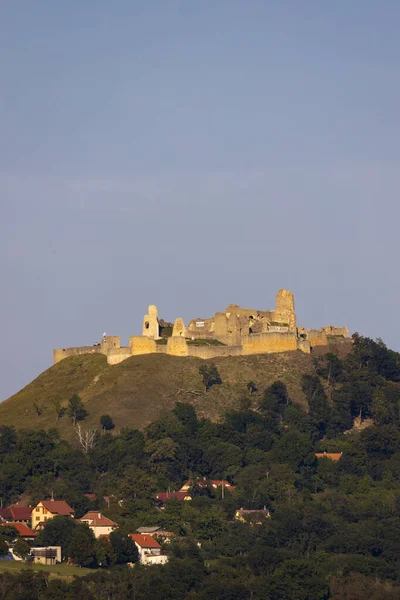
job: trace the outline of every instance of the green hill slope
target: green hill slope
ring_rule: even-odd
[[[84,402],[89,415],[84,422],[85,427],[99,426],[100,415],[109,414],[117,427],[136,427],[141,428],[158,417],[163,410],[171,409],[178,400],[192,403],[200,416],[216,419],[227,409],[237,407],[249,381],[255,381],[259,391],[253,396],[255,404],[265,388],[277,379],[284,381],[293,400],[305,406],[305,398],[301,390],[301,374],[312,371],[312,358],[298,351],[280,354],[233,357],[221,357],[211,361],[218,367],[223,384],[214,386],[206,394],[197,368],[205,362],[195,358],[183,358],[164,355],[145,355],[133,357],[115,366],[109,366],[103,355],[85,355],[66,359],[48,369],[19,392],[0,404],[0,423],[18,427],[39,429],[57,427],[65,438],[72,438],[74,433],[70,422],[66,414],[56,423],[56,414],[53,404],[55,398],[60,397],[65,407],[72,394],[78,393]],[[42,414],[38,417],[34,406],[35,401],[42,405]]]

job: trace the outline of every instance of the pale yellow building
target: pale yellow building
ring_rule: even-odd
[[[74,510],[63,500],[52,500],[42,500],[33,508],[31,516],[32,528],[33,530],[43,528],[47,520],[55,517],[56,516],[68,516],[74,519]]]

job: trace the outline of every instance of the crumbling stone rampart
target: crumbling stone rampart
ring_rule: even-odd
[[[311,347],[322,346],[324,346],[328,344],[328,340],[325,331],[321,330],[310,330],[307,336],[310,343]]]
[[[171,336],[173,337],[168,338],[167,347],[167,353],[171,355],[178,356],[189,356],[188,345],[185,337],[175,336]]]
[[[132,336],[129,340],[129,344],[131,351],[131,355],[147,354],[156,352],[156,344],[154,340],[145,336]]]
[[[243,338],[242,343],[243,355],[256,354],[273,353],[291,351],[297,350],[297,338],[295,333],[288,332],[286,333],[265,333],[248,335]]]
[[[342,343],[341,338],[349,341],[349,333],[347,327],[329,326],[311,330],[297,326],[293,292],[283,289],[277,292],[275,310],[261,310],[245,308],[230,303],[224,312],[216,312],[214,317],[203,319],[192,319],[187,328],[182,318],[176,318],[173,326],[158,318],[157,306],[150,305],[143,321],[142,335],[130,337],[129,347],[121,347],[119,336],[105,336],[101,342],[92,346],[54,349],[54,364],[69,356],[91,353],[101,353],[107,356],[108,364],[117,364],[132,355],[156,353],[164,353],[176,356],[195,356],[206,359],[218,356],[229,356],[298,351],[309,353],[315,348],[326,346],[331,342]],[[156,343],[160,338],[160,329],[168,331],[167,344]],[[210,345],[200,345],[188,344],[187,340],[211,340]],[[212,345],[212,340],[216,340],[223,345]]]

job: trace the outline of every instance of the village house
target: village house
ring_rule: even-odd
[[[54,565],[58,562],[61,563],[62,559],[61,550],[61,546],[50,546],[46,547],[33,547],[31,550],[31,555],[33,558],[33,562],[37,564],[50,565]]]
[[[19,537],[26,540],[32,540],[36,537],[37,533],[28,527],[25,523],[13,522],[0,522],[0,527],[12,527],[16,530]],[[0,533],[1,535],[1,528]]]
[[[176,537],[174,533],[166,530],[161,526],[145,526],[137,528],[136,532],[140,534],[150,535],[158,540],[162,540],[162,542],[170,542],[172,538]]]
[[[133,539],[138,550],[139,558],[139,562],[146,565],[163,564],[169,561],[167,556],[161,554],[161,547],[159,543],[150,535],[140,534],[128,534]]]
[[[42,528],[48,519],[54,518],[56,516],[68,516],[74,519],[74,510],[63,500],[57,500],[51,499],[49,500],[41,500],[32,510],[32,529]]]
[[[258,509],[254,510],[248,509],[243,509],[243,508],[236,510],[234,518],[239,521],[253,525],[262,525],[265,521],[265,519],[270,518],[270,514],[269,510],[264,507],[264,509]]]
[[[186,492],[194,486],[205,488],[210,487],[216,490],[219,488],[230,491],[232,491],[237,488],[225,480],[220,480],[208,479],[204,478],[201,480],[190,480],[186,481],[180,489],[180,492],[184,491]]]
[[[27,524],[31,522],[32,507],[16,503],[17,504],[12,504],[5,508],[0,508],[0,519],[4,521],[10,522],[23,523]]]
[[[118,527],[118,524],[103,515],[99,512],[95,511],[88,511],[79,521],[83,523],[87,523],[89,527],[93,532],[96,538],[103,536],[108,536],[112,531]]]
[[[184,491],[175,491],[173,492],[162,492],[158,493],[155,497],[161,506],[161,509],[163,509],[163,505],[170,500],[185,501],[191,501],[193,496]]]
[[[322,453],[316,453],[315,455],[318,459],[323,458],[327,458],[335,462],[339,461],[343,454],[343,452],[337,453],[328,453],[325,451]]]

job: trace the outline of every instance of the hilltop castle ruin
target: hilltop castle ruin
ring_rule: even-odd
[[[178,356],[193,356],[205,359],[221,356],[231,356],[273,353],[299,350],[309,354],[314,347],[328,345],[329,341],[349,338],[348,327],[327,326],[314,331],[297,326],[294,302],[294,296],[292,292],[282,289],[276,294],[276,306],[274,310],[260,310],[243,308],[231,303],[224,312],[216,312],[213,317],[204,319],[192,319],[187,327],[181,318],[177,318],[174,323],[166,323],[158,317],[157,307],[151,304],[143,320],[142,335],[129,337],[129,346],[121,348],[119,336],[105,336],[101,342],[92,346],[87,346],[55,349],[53,354],[55,364],[66,357],[90,353],[100,353],[106,355],[108,364],[115,365],[134,355],[160,353]]]

